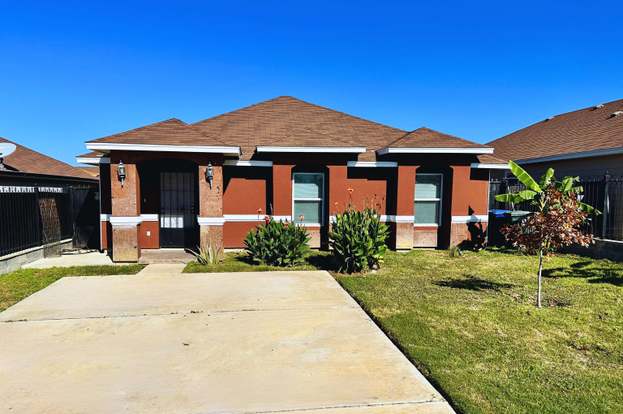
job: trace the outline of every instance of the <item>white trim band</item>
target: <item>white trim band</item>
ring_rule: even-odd
[[[224,163],[225,166],[251,167],[273,167],[273,161],[257,160],[225,160]]]
[[[277,146],[256,146],[256,152],[270,152],[293,153],[362,153],[366,152],[366,147],[317,147],[303,146],[299,147]]]
[[[225,214],[223,217],[225,222],[260,222],[265,220],[266,214]]]
[[[448,148],[416,147],[405,148],[390,147],[377,150],[378,155],[395,154],[493,154],[494,148],[489,147],[473,148]]]
[[[452,216],[452,218],[451,222],[454,224],[464,224],[469,223],[484,222],[488,222],[488,215],[472,215],[468,216]]]
[[[386,215],[380,215],[379,217],[381,222],[404,223],[413,223],[414,221],[414,216],[406,216]],[[336,216],[332,214],[329,218],[332,223],[336,221]]]
[[[197,216],[197,220],[199,225],[212,226],[223,226],[225,222],[225,218],[223,217],[203,217]]]
[[[142,218],[139,216],[131,216],[127,217],[115,216],[110,216],[109,221],[114,228],[116,226],[121,227],[132,227],[136,226],[142,222]]]
[[[274,216],[269,216],[275,221],[284,221],[291,222],[293,221],[292,216],[286,215],[272,215]]]
[[[109,164],[110,162],[110,158],[108,157],[76,157],[76,163],[90,165]]]
[[[100,214],[100,221],[102,222],[106,222],[110,220],[111,214]]]
[[[199,146],[177,145],[143,144],[108,143],[93,142],[86,144],[87,149],[99,151],[122,150],[127,151],[176,152],[201,153],[220,153],[230,155],[240,155],[240,148],[232,146]]]
[[[141,214],[140,216],[142,220],[142,221],[146,221],[153,222],[153,221],[158,222],[159,220],[159,214]]]
[[[499,169],[506,170],[510,169],[508,165],[509,164],[503,164],[483,163],[472,163],[470,168],[479,169]]]
[[[347,164],[348,167],[374,168],[396,168],[399,164],[397,162],[389,161],[348,161]]]

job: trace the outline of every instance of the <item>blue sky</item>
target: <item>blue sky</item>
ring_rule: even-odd
[[[613,1],[425,2],[358,1],[354,2],[206,2],[100,2],[7,2],[0,0],[0,135],[71,163],[74,155],[85,152],[84,141],[172,117],[195,121],[280,95],[293,96],[407,130],[426,126],[483,143],[554,114],[623,97],[623,8]]]

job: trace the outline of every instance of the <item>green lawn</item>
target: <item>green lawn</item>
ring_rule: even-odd
[[[547,307],[540,309],[534,307],[536,283],[536,261],[533,257],[497,252],[466,253],[463,257],[451,258],[445,251],[413,251],[405,254],[389,253],[384,268],[377,273],[360,276],[336,275],[337,279],[459,411],[467,413],[574,413],[623,412],[623,264],[568,255],[548,259],[545,265],[544,298]]]
[[[66,276],[90,276],[124,274],[134,274],[142,269],[145,265],[131,265],[111,266],[92,266],[60,267],[45,269],[23,269],[6,274],[0,276],[0,311],[4,310],[15,303],[44,288],[59,279]]]
[[[331,257],[329,253],[321,251],[313,251],[301,265],[286,268],[273,266],[254,264],[247,259],[247,254],[243,252],[235,253],[226,253],[222,262],[212,265],[201,265],[195,262],[191,262],[185,267],[184,272],[189,273],[222,272],[242,272],[265,271],[270,271],[275,270],[279,271],[288,270],[313,270],[322,269],[331,270]]]

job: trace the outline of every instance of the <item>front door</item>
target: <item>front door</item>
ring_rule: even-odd
[[[197,207],[196,188],[197,190],[196,173],[183,171],[185,172],[160,172],[160,246],[169,248],[178,247],[195,248],[198,242]]]

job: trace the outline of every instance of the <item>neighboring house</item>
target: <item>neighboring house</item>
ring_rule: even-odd
[[[495,153],[497,157],[518,162],[535,175],[539,176],[549,167],[553,167],[558,175],[575,175],[583,177],[602,177],[607,171],[612,175],[623,176],[623,99],[598,105],[554,116],[495,140],[487,144],[495,148]]]
[[[61,247],[71,246],[86,247],[97,245],[99,230],[97,218],[99,207],[97,192],[98,182],[97,178],[75,167],[30,149],[10,140],[0,137],[0,143],[13,143],[16,147],[14,152],[0,160],[0,273],[12,270],[27,262],[35,260],[52,251],[59,252]]]
[[[137,261],[141,250],[165,247],[192,247],[209,244],[229,248],[241,248],[246,234],[269,215],[278,220],[288,220],[307,227],[314,247],[326,246],[328,226],[335,215],[352,205],[357,208],[374,207],[391,226],[391,247],[398,249],[417,247],[444,247],[482,237],[487,226],[489,170],[505,163],[492,156],[492,148],[425,128],[409,132],[356,117],[289,97],[280,97],[192,124],[171,119],[85,143],[91,153],[78,157],[79,162],[100,165],[102,208],[102,248],[110,250],[115,261]]]

